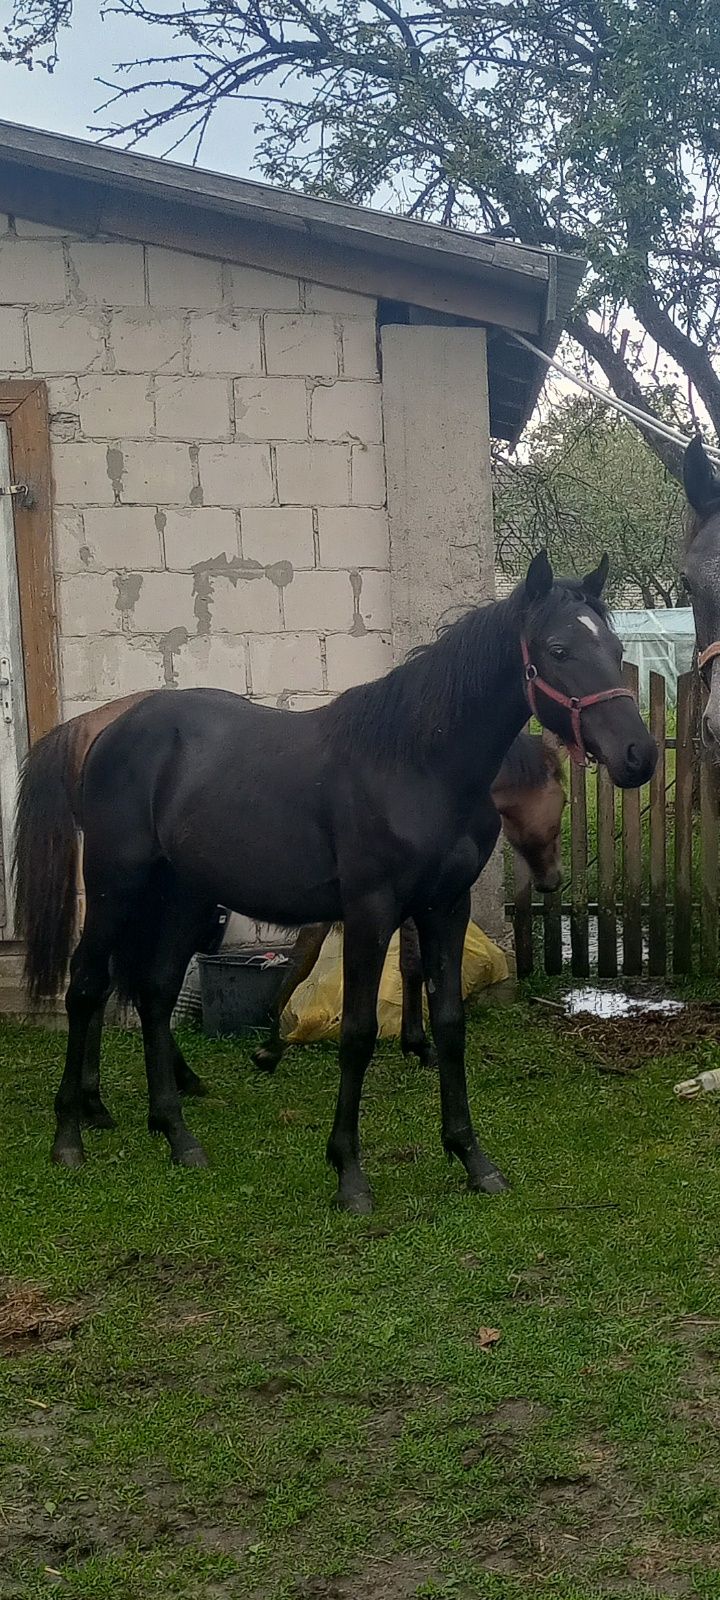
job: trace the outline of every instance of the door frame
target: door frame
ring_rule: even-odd
[[[52,482],[47,388],[44,380],[0,380],[0,419],[8,427],[13,481],[29,485],[32,501],[26,505],[20,497],[12,498],[28,735],[31,745],[58,723],[60,709],[56,613],[53,563]]]

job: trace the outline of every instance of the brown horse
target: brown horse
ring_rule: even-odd
[[[561,825],[566,799],[560,755],[538,735],[520,734],[511,747],[490,790],[490,798],[478,807],[473,832],[478,846],[481,874],[495,848],[501,829],[509,843],[528,864],[536,886],[543,892],[554,892],[561,883]],[[411,919],[400,928],[400,968],[402,980],[401,1044],[404,1055],[415,1054],[424,1066],[435,1065],[436,1055],[424,1030],[422,997],[423,991],[422,965],[417,931]],[[332,924],[319,922],[301,929],[275,1006],[268,1039],[255,1050],[253,1058],[257,1066],[272,1073],[286,1049],[280,1033],[281,1016],[292,995],[313,970]]]

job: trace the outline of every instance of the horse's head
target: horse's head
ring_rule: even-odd
[[[624,688],[621,675],[622,645],[611,627],[601,598],[608,571],[608,558],[604,555],[597,569],[581,579],[555,579],[545,550],[531,561],[523,591],[522,641],[528,700],[543,725],[559,737],[575,760],[583,760],[587,752],[606,767],[613,781],[621,788],[639,787],[651,778],[657,761],[657,746],[641,718],[635,698]]]
[[[517,781],[511,763],[504,764],[491,788],[493,802],[500,815],[504,834],[510,844],[526,861],[536,886],[541,892],[550,893],[559,888],[562,880],[561,845],[561,827],[566,798],[561,762],[555,750],[541,745],[538,751],[538,770],[534,781]]]
[[[703,740],[716,764],[720,762],[720,478],[716,474],[700,438],[695,437],[685,451],[683,467],[685,493],[691,512],[684,561],[684,580],[693,607],[700,669],[709,694],[703,718]]]

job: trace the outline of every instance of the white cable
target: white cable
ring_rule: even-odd
[[[627,402],[621,401],[566,367],[519,333],[513,332],[512,336],[514,340],[568,380],[608,406],[649,431],[684,449],[692,441],[687,437]],[[705,446],[706,455],[716,463],[720,463],[720,450],[710,446]]]

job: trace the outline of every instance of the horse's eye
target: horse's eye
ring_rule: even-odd
[[[561,661],[567,659],[568,653],[567,649],[562,644],[550,644],[548,647],[549,654],[555,659]]]

